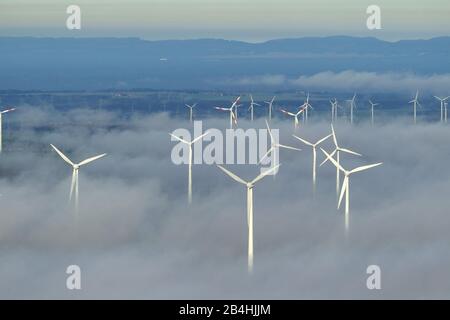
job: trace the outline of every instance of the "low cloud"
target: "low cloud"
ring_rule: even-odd
[[[241,77],[220,81],[221,85],[235,86],[260,87],[285,88],[296,88],[304,90],[313,90],[347,92],[351,91],[366,92],[382,92],[391,93],[414,92],[418,89],[424,91],[434,94],[448,94],[450,85],[450,74],[418,75],[410,73],[390,73],[360,72],[349,70],[338,73],[332,72],[322,72],[312,75],[303,75],[296,77],[290,77],[283,75],[268,75]]]
[[[351,177],[351,229],[349,237],[345,237],[343,211],[336,211],[335,169],[329,164],[319,168],[316,194],[312,194],[311,149],[293,138],[292,121],[273,120],[272,127],[280,129],[280,143],[302,148],[301,152],[282,150],[280,154],[282,164],[277,178],[265,177],[254,189],[255,238],[255,269],[252,278],[247,275],[246,254],[247,239],[245,187],[235,182],[214,166],[195,165],[193,169],[193,204],[187,206],[187,166],[175,166],[169,158],[174,145],[168,133],[177,128],[190,128],[189,122],[163,113],[125,119],[114,113],[81,109],[63,113],[47,108],[23,108],[10,118],[11,124],[22,124],[17,130],[5,131],[5,151],[0,162],[0,185],[2,208],[0,219],[0,298],[183,298],[187,299],[232,298],[445,298],[450,289],[447,279],[450,262],[448,251],[450,221],[449,206],[450,173],[446,161],[448,157],[448,127],[436,124],[409,125],[401,120],[373,128],[364,122],[352,127],[343,123],[335,124],[341,146],[363,153],[363,157],[341,157],[345,168],[382,161],[381,167]],[[71,168],[50,149],[49,143],[55,144],[75,161],[104,152],[109,155],[80,169],[80,213],[77,225],[68,202]],[[330,132],[330,124],[319,120],[297,130],[297,135],[312,141],[317,140]],[[80,265],[82,273],[82,291],[70,291],[65,288],[66,267],[71,264]],[[366,267],[371,264],[380,265],[382,272],[382,291],[369,291],[366,287]],[[245,179],[257,176],[258,166],[242,165],[228,167]],[[228,123],[226,117],[204,119],[204,128],[226,129]],[[263,118],[251,123],[241,118],[241,127],[266,127]],[[322,145],[327,150],[332,150],[331,140]]]

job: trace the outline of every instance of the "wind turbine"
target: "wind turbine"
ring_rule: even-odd
[[[268,104],[268,116],[270,122],[272,118],[272,111],[273,103],[276,97],[275,95],[271,100],[272,101],[265,101],[266,104]]]
[[[3,119],[2,121],[3,114],[5,114],[16,110],[16,108],[11,108],[0,112],[0,152],[2,152],[3,138],[2,134],[3,130],[2,125]]]
[[[302,106],[299,107],[302,108],[305,110],[304,118],[306,123],[308,122],[308,110],[309,108],[313,109],[310,103],[309,102],[309,96],[310,98],[309,92],[307,95],[307,99],[306,100]]]
[[[446,100],[450,98],[450,96],[449,96],[445,98],[441,98],[437,96],[434,96],[436,99],[440,101],[441,112],[441,116],[440,121],[443,122],[444,122],[444,107]]]
[[[416,124],[417,114],[417,106],[421,106],[421,105],[418,100],[419,95],[419,91],[417,89],[416,93],[415,98],[409,102],[409,104],[413,103],[414,120],[414,124]]]
[[[271,145],[269,149],[266,154],[262,157],[261,158],[259,164],[261,164],[261,163],[266,157],[277,149],[281,148],[299,151],[301,151],[301,149],[285,145],[278,143],[279,142],[275,140],[273,136],[269,125],[267,121],[268,120],[265,120],[267,129],[270,137],[271,143]],[[277,163],[276,155],[276,151],[274,154],[274,163]]]
[[[322,143],[332,136],[332,134],[330,134],[325,137],[319,140],[315,143],[310,142],[295,135],[292,136],[305,144],[312,147],[313,155],[312,178],[313,176],[313,187],[315,190],[316,180],[316,173],[317,153],[316,148]]]
[[[333,125],[331,124],[332,135],[335,148],[333,152],[331,154],[332,158],[336,153],[336,161],[339,165],[340,161],[340,154],[341,152],[350,154],[358,156],[362,156],[362,155],[356,152],[340,147],[337,141],[337,139]],[[340,176],[340,172],[339,168],[336,168],[336,194],[338,197],[339,193]],[[321,166],[328,161],[328,158],[324,158],[326,159],[319,165]]]
[[[193,154],[192,149],[192,145],[201,139],[209,133],[207,130],[205,133],[199,136],[193,140],[192,141],[188,141],[181,138],[172,134],[173,133],[169,133],[173,138],[189,146],[189,150],[188,159],[189,160],[188,165],[188,203],[191,204],[192,202],[192,156]]]
[[[337,114],[338,102],[336,98],[333,99],[335,100],[330,100],[331,108],[331,123],[335,122],[337,119]]]
[[[378,163],[369,165],[361,166],[349,171],[344,169],[341,165],[336,162],[326,151],[321,148],[322,151],[331,162],[340,170],[344,173],[344,178],[340,195],[338,203],[338,209],[339,209],[344,196],[344,194],[346,198],[345,203],[345,228],[347,233],[349,229],[349,210],[350,200],[349,195],[350,191],[349,186],[349,179],[351,174],[363,171],[382,165],[382,163]]]
[[[234,113],[233,106],[229,108],[217,107],[215,107],[215,109],[223,111],[227,111],[229,112],[230,120],[229,118],[230,124],[230,129],[234,128],[233,127],[233,123],[235,123],[237,126],[237,121]]]
[[[251,120],[253,123],[254,117],[254,106],[260,106],[260,104],[255,103],[252,95],[250,93],[250,97],[251,101],[250,106],[248,110],[252,111],[251,112]]]
[[[190,109],[189,112],[190,123],[191,122],[193,121],[193,108],[195,108],[197,104],[198,103],[194,103],[193,105],[186,104],[184,105]]]
[[[280,165],[279,164],[265,171],[259,175],[254,179],[252,181],[248,182],[242,179],[233,173],[218,164],[219,168],[229,176],[236,181],[246,186],[247,190],[247,213],[248,235],[248,272],[251,273],[253,269],[253,208],[253,189],[255,184],[260,180],[269,174],[277,170]]]
[[[107,155],[106,153],[89,158],[78,163],[77,164],[73,162],[65,155],[58,149],[52,144],[51,145],[51,146],[57,153],[61,158],[71,166],[73,170],[72,175],[71,187],[70,192],[69,201],[71,201],[74,193],[75,193],[75,213],[78,214],[78,209],[79,189],[79,185],[78,181],[79,175],[79,168],[82,166],[101,158]]]
[[[380,105],[377,103],[373,103],[370,99],[369,102],[371,105],[371,123],[373,127],[374,124],[374,107]]]
[[[298,116],[303,113],[303,115],[306,107],[303,107],[296,113],[289,112],[283,109],[280,109],[280,111],[290,116],[294,117],[294,129],[297,129],[299,125],[299,123]]]
[[[353,111],[355,107],[356,109],[356,105],[355,101],[356,97],[356,92],[351,100],[347,100],[345,101],[350,102],[350,123],[353,124]]]

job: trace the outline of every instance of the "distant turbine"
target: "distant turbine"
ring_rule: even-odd
[[[443,122],[444,122],[444,107],[446,100],[450,98],[450,96],[449,96],[445,98],[441,98],[437,96],[434,96],[436,99],[440,101],[441,114],[440,121]]]
[[[86,159],[77,164],[74,163],[58,149],[52,144],[51,145],[51,146],[63,160],[67,162],[73,169],[71,185],[69,200],[71,201],[72,199],[73,193],[75,193],[75,213],[78,214],[79,185],[78,181],[79,173],[79,168],[82,166],[101,158],[107,155],[106,153]]]
[[[194,105],[190,105],[186,104],[184,105],[190,109],[189,112],[189,117],[191,123],[193,120],[193,108],[195,108],[197,104],[197,103],[192,104]]]
[[[192,157],[193,153],[192,150],[192,146],[193,144],[201,139],[208,134],[210,133],[208,131],[191,141],[188,141],[181,138],[172,134],[173,133],[169,133],[173,138],[189,146],[189,150],[188,161],[189,159],[188,166],[188,203],[191,204],[192,202]]]
[[[266,104],[268,104],[268,118],[270,122],[272,118],[272,113],[273,103],[276,97],[277,96],[274,96],[271,101],[265,101]]]
[[[299,107],[302,108],[303,108],[305,112],[304,114],[304,118],[306,123],[308,122],[308,110],[309,108],[313,109],[310,103],[309,102],[309,96],[310,98],[309,92],[307,95],[307,99],[306,100],[302,106]]]
[[[382,165],[382,163],[378,163],[369,165],[361,166],[349,171],[346,170],[331,157],[326,151],[321,148],[321,151],[326,155],[327,159],[331,161],[336,167],[344,173],[344,178],[340,195],[338,205],[338,209],[339,209],[345,193],[346,198],[345,205],[345,228],[347,233],[349,229],[349,210],[350,200],[349,195],[350,191],[349,186],[349,179],[350,175],[354,173],[363,171]]]
[[[235,108],[240,99],[240,95],[232,104],[231,107],[227,108],[219,107],[215,107],[215,109],[223,111],[228,111],[230,116],[230,120],[229,118],[230,124],[230,129],[234,128],[233,127],[233,121],[237,126],[237,120],[234,108]]]
[[[247,212],[248,234],[248,272],[251,273],[253,269],[253,190],[255,183],[263,178],[277,169],[280,165],[278,164],[270,169],[258,175],[255,179],[250,182],[245,181],[233,173],[229,171],[223,167],[219,165],[218,166],[220,169],[233,179],[238,182],[245,185],[247,189]]]
[[[336,98],[333,99],[335,100],[330,100],[331,108],[331,123],[337,121],[337,116],[338,102]]]
[[[0,152],[2,152],[3,138],[3,136],[2,132],[3,130],[2,125],[3,119],[2,121],[3,114],[5,114],[16,110],[16,108],[11,108],[0,112]]]
[[[248,110],[252,111],[251,112],[251,120],[253,123],[254,117],[254,106],[260,106],[260,104],[255,103],[253,99],[253,97],[250,93],[250,97],[251,101],[250,106]]]
[[[316,142],[317,143],[312,143],[301,138],[295,135],[292,136],[305,144],[312,147],[313,155],[312,175],[313,181],[313,187],[315,188],[316,183],[316,179],[317,153],[316,148],[322,143],[332,136],[332,134],[330,134],[325,137]]]
[[[339,146],[333,125],[331,125],[332,134],[333,140],[335,147],[334,151],[331,154],[332,158],[336,153],[336,161],[339,165],[340,161],[340,152],[342,152],[358,156],[363,156],[360,154],[355,152],[348,149],[342,148]],[[338,197],[339,193],[340,176],[340,172],[339,168],[336,168],[336,194]],[[319,165],[321,166],[328,161],[328,157]]]
[[[270,137],[271,143],[271,145],[269,149],[266,154],[262,157],[261,158],[259,164],[263,163],[262,162],[266,157],[277,149],[281,148],[299,151],[301,151],[301,149],[281,144],[280,144],[275,140],[273,136],[267,120],[265,120],[267,129]],[[272,161],[276,164],[278,160],[278,159],[275,158],[276,156],[276,151],[274,154],[274,160]]]
[[[351,100],[347,100],[345,101],[350,102],[350,123],[353,124],[353,111],[355,107],[356,109],[356,105],[355,101],[356,97],[356,92]]]
[[[417,122],[417,106],[421,106],[421,105],[418,100],[419,95],[419,91],[417,89],[416,93],[415,98],[409,102],[409,104],[413,103],[414,120],[414,124],[418,123]]]
[[[304,106],[302,109],[301,109],[296,113],[289,112],[283,109],[280,109],[280,111],[288,115],[293,117],[294,119],[294,129],[297,129],[299,125],[299,122],[298,117],[300,114],[304,114],[305,108]]]
[[[377,103],[373,103],[370,99],[369,102],[371,105],[371,123],[373,127],[374,124],[374,107],[380,105]]]

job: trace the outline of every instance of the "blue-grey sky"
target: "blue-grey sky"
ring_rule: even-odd
[[[347,35],[372,36],[390,40],[410,38],[427,38],[449,34],[450,26],[450,2],[446,0],[379,0],[375,1],[361,0],[218,0],[36,0],[0,0],[0,35],[15,36],[137,36],[147,39],[182,39],[207,37],[259,41],[275,38],[310,36],[323,36],[341,34]],[[66,7],[71,4],[78,4],[82,10],[82,31],[69,31],[65,29]],[[370,31],[366,28],[366,8],[371,4],[378,4],[382,10],[382,30]]]

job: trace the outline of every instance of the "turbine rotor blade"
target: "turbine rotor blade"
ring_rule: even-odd
[[[315,146],[319,145],[320,144],[332,136],[332,134],[330,134],[328,135],[317,142],[316,141]]]
[[[346,170],[338,163],[337,162],[337,161],[330,156],[324,149],[320,148],[321,150],[332,163],[338,168],[345,173],[346,173]]]
[[[349,172],[350,174],[363,171],[382,165],[384,163],[377,163],[375,164],[367,165],[359,167],[354,169]]]
[[[295,135],[293,135],[293,137],[299,140],[305,144],[310,146],[314,146],[313,144]]]
[[[252,184],[254,184],[263,178],[276,170],[280,165],[280,164],[277,165],[265,171],[256,177],[251,183]]]
[[[103,157],[107,155],[106,153],[99,155],[89,158],[85,160],[84,160],[77,165],[81,166],[87,164]]]
[[[186,144],[190,144],[190,142],[183,139],[179,137],[174,135],[171,133],[168,134],[173,137],[175,139],[181,142]]]
[[[56,148],[52,143],[51,146],[59,155],[62,159],[72,166],[74,166],[74,163],[66,156],[57,148]]]
[[[242,184],[247,185],[247,182],[242,179],[233,173],[226,169],[220,165],[217,165],[220,169],[233,179],[238,182]]]
[[[193,140],[192,140],[191,144],[193,144],[197,141],[201,139],[210,133],[208,132],[210,131],[206,131],[205,133],[197,137]]]
[[[358,156],[362,156],[362,155],[356,152],[352,151],[348,149],[343,148],[339,148],[339,151],[354,155]]]

